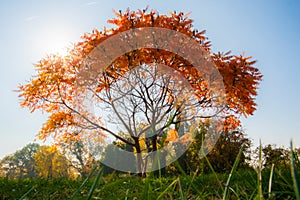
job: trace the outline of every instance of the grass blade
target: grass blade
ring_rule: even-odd
[[[32,187],[23,195],[22,194],[22,198],[21,196],[19,200],[23,200],[33,189],[34,191],[34,186]]]
[[[89,192],[88,195],[87,200],[90,200],[92,196],[98,182],[102,174],[104,168],[102,167],[99,171],[96,178],[93,183],[92,187],[91,187]]]
[[[291,161],[291,174],[292,176],[294,189],[296,197],[297,200],[300,200],[300,193],[299,186],[297,180],[297,175],[295,163],[295,158],[294,145],[293,141],[291,141],[291,159],[290,157]]]
[[[262,186],[262,153],[263,155],[262,148],[262,144],[260,139],[259,154],[259,158],[258,169],[257,173],[258,183],[257,188],[258,186],[258,196],[257,194],[259,200],[263,199]]]
[[[229,186],[232,176],[236,169],[239,163],[241,156],[243,152],[244,146],[244,144],[243,144],[240,149],[238,154],[236,158],[233,166],[227,180],[225,188],[223,195],[223,200],[225,200],[227,196],[229,188]]]
[[[78,195],[81,190],[87,183],[96,170],[97,168],[98,167],[94,167],[88,176],[80,186],[77,190],[72,196],[70,199],[71,200],[72,200]]]
[[[233,192],[233,194],[237,197],[235,198],[240,199],[239,196],[239,195],[233,188],[229,187],[229,190]]]
[[[189,183],[195,191],[199,194],[201,194],[199,189],[193,182],[193,181],[190,176],[186,174],[186,173],[179,163],[178,163],[177,159],[174,163],[175,165],[181,173],[183,176],[183,177],[187,179]],[[170,154],[170,155],[172,158],[173,159],[175,158]]]
[[[186,200],[185,196],[184,196],[181,184],[179,177],[178,180],[178,184],[181,197],[182,200]]]
[[[195,171],[193,176],[190,182],[192,183],[195,179],[198,173],[199,169],[198,167],[196,170],[197,171]],[[189,184],[189,186],[186,192],[188,195],[190,190],[191,190],[192,186],[192,185],[193,184]],[[202,166],[203,166],[203,165],[202,164]]]
[[[179,181],[179,178],[175,179],[162,193],[157,197],[157,200],[162,198],[165,193],[174,185]]]
[[[268,197],[271,198],[272,184],[273,175],[274,171],[274,163],[272,163],[270,174],[269,180],[268,193]]]
[[[205,159],[210,169],[214,175],[221,189],[224,191],[223,185],[222,185],[221,181],[220,181],[218,176],[210,162],[208,158],[206,157],[208,156],[204,156]],[[203,155],[204,155],[204,151],[202,150]]]
[[[142,199],[148,200],[152,199],[150,197],[150,193],[152,190],[152,188],[150,183],[150,179],[148,176],[145,180],[144,187],[142,195]]]

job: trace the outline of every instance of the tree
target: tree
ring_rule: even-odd
[[[262,148],[262,150],[264,158],[263,164],[264,162],[264,167],[269,168],[274,164],[275,167],[279,169],[282,168],[289,168],[290,164],[290,151],[287,149],[280,147],[276,147],[276,145],[273,145],[269,144]]]
[[[54,178],[68,177],[69,175],[68,171],[69,169],[69,163],[65,156],[59,152],[55,146],[40,146],[38,150],[34,156],[36,167],[39,173],[39,176],[42,177],[51,179]]]
[[[221,134],[218,141],[211,152],[207,155],[209,161],[212,165],[213,166],[215,171],[218,172],[225,172],[231,170],[237,157],[242,146],[243,146],[243,150],[240,158],[238,167],[249,167],[251,141],[246,137],[244,132],[240,130],[233,130],[235,131],[225,132]],[[207,171],[208,167],[206,167]]]
[[[5,177],[6,175],[5,171],[4,171],[2,166],[0,164],[0,177]]]
[[[300,148],[296,148],[295,151],[298,157],[299,159],[300,157]]]
[[[96,162],[94,157],[91,154],[87,148],[87,144],[86,146],[83,141],[75,141],[71,142],[67,141],[65,143],[61,144],[64,154],[69,162],[71,168],[73,168],[78,172],[81,177],[86,177],[92,170]]]
[[[83,40],[74,45],[67,56],[51,55],[41,60],[36,66],[38,74],[28,83],[20,86],[18,91],[21,99],[21,106],[28,107],[32,112],[38,108],[51,114],[37,136],[41,139],[45,139],[51,135],[58,144],[66,138],[73,140],[80,140],[83,135],[96,135],[98,140],[103,142],[106,135],[110,135],[123,142],[134,147],[137,154],[137,171],[142,173],[144,165],[140,147],[141,137],[148,138],[153,153],[157,149],[159,137],[166,133],[176,125],[190,122],[192,124],[194,119],[211,118],[221,113],[225,121],[225,130],[233,129],[240,125],[239,115],[252,115],[256,108],[255,99],[257,88],[262,76],[258,69],[254,67],[255,62],[249,57],[230,55],[230,53],[212,53],[210,47],[210,43],[204,35],[205,31],[193,29],[192,20],[181,12],[168,15],[160,15],[155,11],[146,12],[148,9],[130,12],[128,8],[126,12],[115,12],[117,18],[108,21],[117,27],[101,31],[95,30],[90,34],[84,34]],[[86,103],[87,95],[92,102],[99,104],[106,103],[117,117],[114,118],[131,137],[121,137],[113,127],[108,127],[106,118],[95,114],[108,114],[103,111],[91,112]],[[184,88],[178,90],[174,85],[178,77],[183,77],[189,87],[190,94],[182,98],[178,92]],[[168,66],[174,76],[169,77],[162,74],[155,75],[160,65]],[[186,58],[198,56],[195,52],[202,52],[203,59],[198,59],[200,63],[194,63]],[[143,130],[136,131],[137,123],[147,123]],[[127,50],[117,57],[111,58],[113,54],[127,47]],[[138,66],[145,71],[140,74],[134,71]],[[123,80],[124,76],[133,77],[133,82]],[[144,73],[152,72],[154,76],[142,77]],[[209,70],[210,63],[214,63],[216,70]],[[146,47],[138,47],[141,42],[148,42]],[[164,30],[169,30],[164,38],[160,37]],[[225,98],[222,97],[222,84],[225,88]],[[171,51],[167,49],[176,46],[176,50]],[[147,95],[147,91],[153,91],[152,96]],[[192,108],[202,111],[192,113]],[[121,105],[117,111],[115,104]],[[150,70],[154,62],[154,71]],[[111,43],[112,38],[118,40]],[[192,40],[196,45],[190,45]],[[226,105],[222,104],[226,98]],[[138,115],[142,121],[137,120]],[[138,87],[142,93],[138,93]],[[121,90],[125,88],[127,92]],[[126,103],[131,103],[128,107]]]
[[[244,132],[238,129],[227,132],[220,132],[218,136],[218,141],[214,145],[212,149],[206,156],[209,162],[213,168],[215,172],[226,172],[231,170],[234,164],[236,158],[242,146],[243,146],[243,151],[239,161],[239,167],[247,167],[250,160],[250,152],[251,142],[246,136]],[[185,164],[181,164],[182,169],[188,174],[191,172],[206,173],[210,171],[211,169],[205,158],[203,157],[207,149],[207,145],[203,144],[204,142],[204,138],[207,137],[209,130],[209,122],[204,122],[199,124],[198,124],[193,141],[186,152],[185,156],[182,161],[178,160],[179,162],[183,162]],[[175,166],[170,166],[168,170],[170,174],[171,173],[178,173],[180,172],[173,167]]]
[[[97,93],[97,96],[103,103],[101,110],[109,113],[106,125],[112,127],[117,125],[118,131],[126,130],[122,135],[118,134],[119,140],[127,145],[134,147],[137,157],[137,167],[138,171],[144,171],[143,168],[150,167],[145,165],[146,162],[158,162],[159,159],[155,160],[156,153],[159,149],[160,141],[168,129],[170,129],[172,124],[178,124],[182,122],[188,122],[198,117],[193,113],[197,111],[198,100],[193,96],[189,96],[189,91],[175,80],[174,77],[165,74],[165,70],[160,70],[158,65],[151,66],[143,65],[131,70],[127,73],[123,74],[122,78],[110,85],[111,86],[102,92]],[[148,159],[142,158],[146,156],[150,157]]]
[[[37,172],[35,166],[35,161],[33,157],[33,156],[37,151],[39,147],[39,144],[33,143],[27,145],[20,150],[16,151],[14,154],[10,155],[7,156],[2,159],[0,163],[2,168],[2,170],[6,177],[11,178],[29,178],[37,177]]]

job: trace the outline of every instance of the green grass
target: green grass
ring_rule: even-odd
[[[104,177],[101,169],[95,168],[88,178],[84,179],[73,180],[69,179],[29,179],[11,180],[4,178],[0,178],[0,199],[46,199],[124,199],[122,200],[137,199],[149,200],[156,199],[247,199],[299,199],[299,176],[300,166],[299,159],[291,147],[291,165],[290,169],[286,168],[279,169],[274,167],[265,169],[259,168],[258,170],[250,169],[238,169],[238,165],[240,154],[236,159],[236,161],[230,172],[219,174],[215,172],[212,167],[210,173],[201,175],[186,175],[179,165],[178,167],[182,175],[170,177],[155,177],[150,175],[146,178],[142,178],[135,176],[124,175],[120,177],[115,174]]]
[[[9,180],[4,178],[0,179],[0,199],[70,199],[73,195],[73,199],[222,199],[222,196],[226,199],[255,199],[258,193],[257,188],[257,173],[253,170],[238,170],[230,176],[230,184],[227,184],[228,180],[229,174],[214,174],[212,173],[200,176],[197,176],[192,179],[188,176],[184,175],[176,177],[163,177],[157,178],[151,177],[147,178],[131,177],[119,177],[115,176],[107,178],[102,176],[100,171],[96,177],[89,178],[82,187],[83,180],[53,179],[55,180],[39,179]],[[283,171],[274,170],[271,195],[268,190],[270,171],[262,171],[262,193],[265,198],[274,199],[296,199],[296,195],[294,191],[293,180],[289,171]],[[228,188],[224,197],[224,188]],[[219,182],[216,180],[215,176],[218,176]],[[225,186],[222,188],[220,187],[220,183]]]

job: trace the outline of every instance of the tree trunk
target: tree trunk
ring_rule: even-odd
[[[152,137],[152,141],[151,139],[153,149],[152,150],[152,156],[153,168],[156,169],[154,168],[160,168],[160,158],[161,154],[160,156],[157,152],[157,135],[155,135]],[[154,176],[157,177],[159,176],[159,169],[158,170],[154,170],[153,172]]]
[[[137,155],[136,154],[137,160],[137,164],[136,168],[138,176],[143,177],[145,177],[145,174],[143,170],[143,161],[141,153],[141,149],[140,147],[139,140],[138,138],[134,138],[136,151]]]

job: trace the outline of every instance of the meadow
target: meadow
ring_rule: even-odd
[[[104,176],[102,167],[97,167],[89,174],[87,178],[81,179],[54,178],[54,179],[37,178],[33,179],[16,179],[0,178],[0,199],[6,200],[7,199],[122,199],[126,200],[133,199],[244,199],[299,199],[299,189],[300,163],[297,155],[292,149],[290,152],[290,164],[288,168],[280,168],[276,167],[276,163],[270,168],[266,168],[262,169],[260,164],[256,169],[251,168],[243,169],[237,168],[241,152],[237,157],[230,171],[223,173],[216,173],[212,166],[210,173],[200,174],[196,172],[191,172],[191,174],[185,174],[184,170],[180,169],[180,166],[175,164],[181,173],[176,176],[167,176],[148,174],[146,178],[139,177],[135,175],[121,174],[114,173]]]

